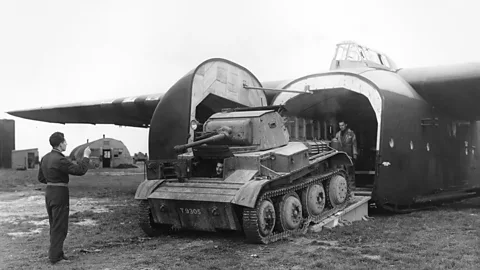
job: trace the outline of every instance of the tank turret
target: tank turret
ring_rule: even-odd
[[[223,112],[217,113],[211,116],[204,124],[201,139],[188,144],[174,146],[176,151],[183,151],[188,148],[204,145],[211,146],[217,146],[221,145],[228,146],[233,153],[235,150],[248,151],[261,151],[283,146],[288,144],[289,140],[289,135],[282,118],[279,113],[272,110],[263,110],[259,111],[245,111]]]

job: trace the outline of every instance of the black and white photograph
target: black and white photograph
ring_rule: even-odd
[[[321,269],[480,269],[480,148],[480,89],[480,2],[472,0],[447,1],[325,0],[194,1],[133,0],[0,0],[0,269],[128,269],[221,270],[225,269],[286,270]]]

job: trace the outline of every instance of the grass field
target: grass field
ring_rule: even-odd
[[[453,204],[441,206],[430,210],[400,215],[370,214],[374,220],[355,222],[351,225],[292,238],[269,245],[259,245],[245,244],[241,233],[215,233],[181,232],[173,235],[154,238],[147,238],[136,224],[137,203],[133,198],[136,188],[143,178],[143,169],[105,170],[90,172],[85,177],[71,177],[70,191],[71,199],[71,211],[68,237],[65,243],[65,252],[72,257],[72,263],[51,267],[47,259],[48,239],[48,224],[44,201],[44,186],[36,182],[36,171],[20,171],[4,170],[0,172],[0,269],[7,269],[306,269],[480,269],[480,197]]]

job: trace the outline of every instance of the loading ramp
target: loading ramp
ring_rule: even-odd
[[[368,213],[368,204],[371,198],[370,196],[360,196],[356,195],[352,197],[351,201],[348,206],[344,209],[328,217],[319,223],[313,225],[308,229],[313,232],[320,232],[324,228],[328,228],[330,229],[344,223],[351,223],[357,221],[365,220],[369,218]]]

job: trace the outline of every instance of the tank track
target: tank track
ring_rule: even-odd
[[[330,209],[324,211],[322,214],[315,218],[310,216],[304,219],[301,226],[298,229],[280,232],[274,232],[268,236],[262,236],[258,230],[257,208],[244,208],[243,213],[243,229],[248,242],[254,243],[267,244],[281,240],[293,235],[306,233],[309,223],[318,223],[327,217],[335,213],[345,207],[351,198],[350,193],[351,193],[350,188],[347,184],[347,196],[344,202]],[[280,196],[282,196],[290,192],[296,192],[314,184],[320,184],[336,175],[340,175],[345,176],[346,174],[344,170],[339,169],[339,170],[332,171],[325,174],[306,177],[300,183],[290,186],[267,191],[266,191],[259,197],[258,202],[260,202],[266,199],[271,199]],[[325,186],[327,205],[331,207],[331,203],[329,203],[328,194],[328,188],[329,182]]]
[[[137,214],[138,219],[138,223],[140,227],[144,232],[146,234],[151,237],[154,237],[159,236],[171,231],[166,225],[155,224],[152,219],[151,214],[151,209],[149,204],[147,200],[142,200],[139,202],[139,206]]]

